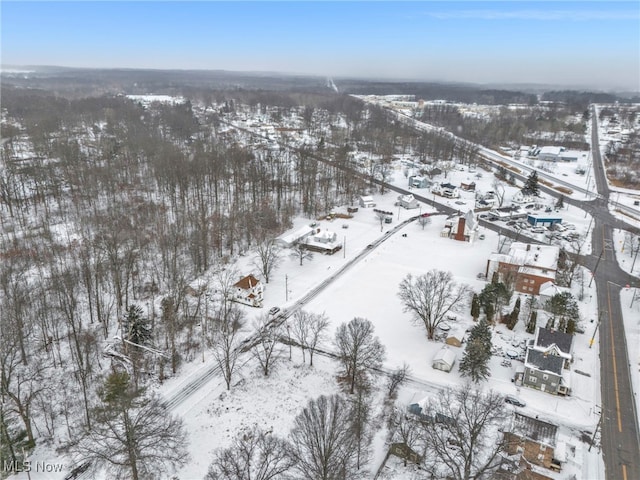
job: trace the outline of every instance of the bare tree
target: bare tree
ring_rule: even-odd
[[[308,346],[310,357],[310,365],[313,366],[313,357],[318,344],[325,339],[327,329],[329,325],[329,320],[323,312],[322,314],[312,314],[309,324]]]
[[[258,339],[253,348],[253,354],[260,366],[265,376],[268,376],[270,370],[280,358],[281,354],[281,350],[278,346],[282,329],[281,325],[276,325],[275,322],[269,325],[269,320],[266,315],[262,315],[255,321],[254,325]]]
[[[254,250],[255,250],[256,256],[253,263],[260,271],[265,279],[265,283],[269,284],[269,279],[272,271],[277,267],[281,259],[282,252],[281,251],[281,247],[277,244],[275,240],[271,239],[262,242],[257,245]]]
[[[290,256],[299,260],[301,267],[303,264],[303,260],[311,260],[313,257],[313,253],[307,249],[306,245],[301,241],[296,241],[292,246]]]
[[[402,366],[393,371],[389,377],[387,385],[387,394],[389,398],[393,398],[397,392],[398,388],[405,383],[409,374],[410,370],[410,366],[405,361]]]
[[[345,400],[339,394],[330,396],[321,396],[314,400],[310,400],[307,406],[295,419],[293,428],[290,434],[291,444],[291,452],[296,464],[294,468],[299,474],[299,478],[304,478],[310,480],[343,480],[356,478],[356,464],[355,460],[356,448],[353,430],[348,427],[351,421],[351,412]]]
[[[243,313],[236,305],[231,305],[226,308],[223,305],[214,312],[212,325],[208,329],[210,337],[210,343],[214,358],[223,375],[226,384],[227,390],[229,390],[234,372],[236,371],[237,363],[240,353],[240,344],[239,334],[243,326]]]
[[[430,224],[431,222],[431,218],[429,214],[423,214],[418,217],[418,222],[422,227],[423,231],[425,227],[425,226]]]
[[[406,407],[402,408],[394,408],[388,419],[387,425],[389,433],[389,438],[391,442],[396,442],[403,443],[412,450],[416,451],[419,445],[422,445],[422,430],[418,420],[407,413]],[[404,461],[405,467],[407,464],[407,460],[405,457]]]
[[[156,396],[145,396],[143,390],[135,389],[126,373],[111,373],[99,391],[101,404],[94,409],[94,418],[91,429],[86,430],[81,438],[71,444],[70,449],[77,463],[90,463],[92,469],[107,468],[111,478],[136,480],[144,478],[156,478],[166,476],[168,468],[174,469],[183,465],[189,460],[186,446],[187,438],[181,419],[169,415],[161,401]]]
[[[371,394],[369,385],[365,384],[360,384],[356,390],[355,394],[350,398],[351,408],[351,419],[350,428],[352,429],[356,451],[356,467],[359,471],[362,466],[368,462],[370,453],[370,446],[372,438],[371,423],[372,423],[371,412]]]
[[[0,339],[0,399],[6,401],[7,409],[18,415],[22,421],[27,439],[27,445],[31,448],[35,446],[35,437],[33,427],[33,408],[36,403],[36,399],[45,392],[47,385],[45,381],[45,372],[48,367],[46,363],[38,362],[35,357],[32,365],[22,365],[19,345],[7,337]]]
[[[492,183],[492,187],[496,198],[498,201],[498,207],[502,207],[505,197],[505,190],[504,183],[500,180],[497,178],[495,178]]]
[[[436,329],[448,313],[455,311],[456,307],[468,296],[471,290],[467,285],[454,282],[452,273],[433,269],[427,273],[414,278],[410,273],[400,283],[398,294],[403,303],[405,312],[411,312],[415,322],[424,324],[429,339],[433,339]]]
[[[312,314],[303,310],[299,310],[294,313],[290,326],[290,333],[295,341],[301,349],[303,357],[303,363],[306,363],[306,355],[305,353],[308,346],[310,334],[310,319]]]
[[[231,447],[217,450],[204,480],[275,480],[283,478],[284,474],[292,469],[294,461],[289,453],[289,447],[286,441],[275,436],[269,432],[264,431],[257,426],[247,431],[239,432]]]
[[[380,230],[382,233],[384,226],[384,225],[386,218],[390,215],[386,212],[381,210],[376,210],[375,213],[376,217],[378,220],[380,224]]]
[[[338,359],[342,366],[344,375],[349,383],[349,393],[354,394],[357,381],[362,380],[368,370],[380,367],[385,358],[385,348],[374,334],[374,326],[369,320],[356,317],[348,323],[341,324],[336,331],[335,344],[337,349]]]
[[[501,431],[507,426],[508,419],[503,396],[492,392],[485,394],[466,385],[453,390],[446,390],[429,404],[426,413],[429,420],[422,422],[425,450],[424,460],[427,471],[435,478],[449,478],[457,480],[467,480],[483,478],[490,478],[503,462],[502,454],[506,445]]]
[[[303,356],[303,362],[306,362],[305,353],[309,349],[310,359],[310,365],[313,366],[313,357],[318,343],[324,339],[329,323],[328,319],[325,314],[316,314],[301,310],[297,310],[294,315],[290,327],[290,331],[296,343],[300,346]]]

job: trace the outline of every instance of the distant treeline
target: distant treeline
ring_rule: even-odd
[[[543,94],[541,100],[546,101],[561,102],[573,108],[577,111],[583,110],[587,108],[589,104],[596,103],[613,103],[617,102],[624,103],[636,103],[640,102],[640,96],[636,94],[633,96],[628,97],[621,95],[616,95],[609,93],[597,92],[566,90],[560,91],[550,91]]]

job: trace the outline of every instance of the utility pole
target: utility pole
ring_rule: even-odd
[[[598,314],[598,321],[591,339],[590,338],[589,346],[590,350],[592,346],[593,345],[596,333],[600,325],[602,317],[602,310],[600,310]]]
[[[588,286],[590,288],[594,278],[597,271],[598,266],[602,256],[604,252],[604,247],[603,247],[596,263],[596,265],[592,274],[592,277]]]
[[[640,250],[640,237],[636,237],[637,243],[636,249],[633,260],[630,273],[633,275],[633,271],[638,253]]]
[[[289,276],[285,275],[285,297],[287,303],[288,301],[288,277]]]
[[[343,245],[343,258],[346,258],[346,235],[344,236]]]
[[[588,451],[590,451],[594,443],[595,439],[596,436],[602,420],[602,410],[600,410],[598,424],[597,422],[596,428],[592,437]]]

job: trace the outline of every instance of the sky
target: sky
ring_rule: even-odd
[[[207,69],[238,71],[265,71],[326,76],[482,83],[530,83],[593,87],[605,90],[640,90],[640,1],[607,2],[593,1],[504,1],[392,2],[288,1],[228,2],[208,1],[180,2],[158,1],[61,2],[1,1],[1,65],[46,65],[101,68]]]

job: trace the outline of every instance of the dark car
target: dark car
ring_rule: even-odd
[[[505,402],[513,405],[517,407],[523,407],[527,405],[516,397],[511,395],[507,395],[506,397],[505,395]]]

